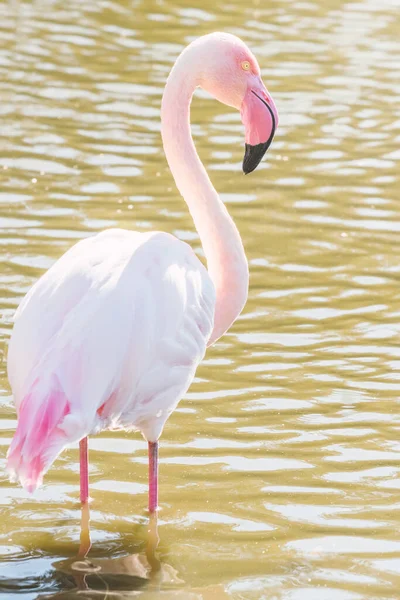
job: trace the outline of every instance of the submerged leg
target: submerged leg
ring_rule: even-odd
[[[157,510],[158,506],[158,442],[148,442],[149,471],[149,511],[151,515]]]
[[[161,569],[161,563],[156,554],[159,542],[157,515],[157,511],[150,513],[148,533],[148,538],[146,548],[146,557],[150,567],[149,578],[153,583],[157,583],[157,576]]]
[[[160,570],[160,562],[155,554],[159,543],[157,518],[158,500],[158,442],[148,442],[149,472],[149,510],[150,516],[148,534],[148,541],[146,549],[146,554],[150,569],[149,579],[152,580],[156,577]]]
[[[89,523],[90,522],[89,503],[88,504],[89,496],[88,463],[88,438],[86,437],[81,440],[79,445],[80,451],[80,498],[82,506],[80,543],[80,546],[78,555],[81,557],[85,557],[89,551],[91,546]]]
[[[85,504],[82,504],[81,511],[81,521],[80,544],[78,555],[81,558],[85,558],[87,555],[91,547],[90,530],[90,518],[89,505],[87,501]]]

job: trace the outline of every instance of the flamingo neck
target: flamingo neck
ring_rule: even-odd
[[[196,63],[191,55],[189,62],[185,51],[178,59],[168,79],[163,97],[161,115],[163,144],[168,163],[177,187],[187,204],[198,232],[207,261],[208,271],[216,290],[216,303],[214,319],[214,327],[208,343],[209,346],[225,333],[240,313],[247,299],[249,274],[247,262],[241,238],[236,226],[214,188],[202,163],[199,158],[192,139],[190,128],[190,105],[193,93],[199,82],[196,76]]]

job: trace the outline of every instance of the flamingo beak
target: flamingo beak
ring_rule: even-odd
[[[245,127],[245,153],[243,161],[243,172],[247,174],[255,170],[258,165],[271,144],[278,124],[278,113],[274,102],[259,78],[256,86],[250,86],[243,100],[241,108],[241,115],[242,121]]]

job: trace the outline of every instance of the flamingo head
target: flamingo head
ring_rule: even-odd
[[[243,161],[243,170],[245,174],[252,172],[258,165],[271,144],[278,124],[278,113],[274,101],[265,86],[261,78],[259,65],[255,57],[243,41],[233,35],[222,33],[212,33],[197,40],[203,47],[199,85],[219,101],[240,110],[241,116],[245,129],[245,153]]]

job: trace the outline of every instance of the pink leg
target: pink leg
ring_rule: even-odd
[[[79,442],[80,454],[80,498],[82,506],[81,525],[80,546],[78,556],[85,558],[91,548],[90,531],[89,524],[90,520],[89,505],[88,501],[89,497],[88,461],[88,438],[86,437]]]
[[[88,438],[86,437],[81,440],[79,444],[80,450],[80,499],[82,504],[87,504],[89,497],[89,491],[88,468]]]
[[[149,511],[151,515],[157,510],[158,506],[158,442],[148,442],[149,470]]]

